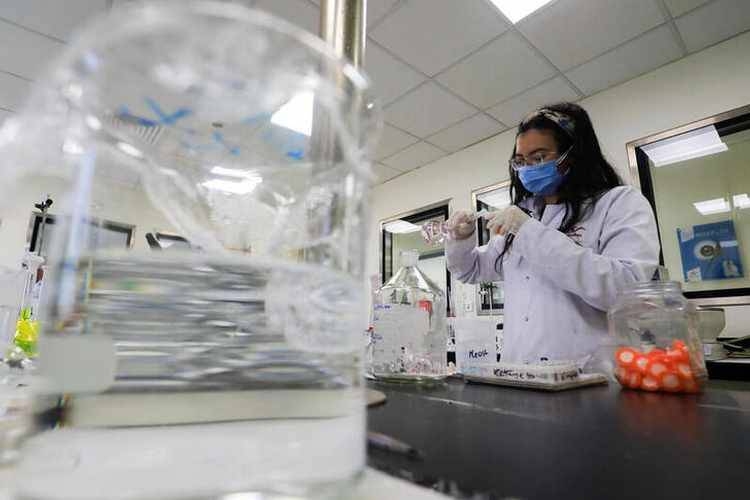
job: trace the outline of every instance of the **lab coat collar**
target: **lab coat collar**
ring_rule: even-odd
[[[534,196],[522,200],[519,204],[520,207],[532,212],[535,219],[540,220],[549,220],[558,214],[562,210],[566,207],[564,202],[552,204],[546,204],[544,197],[538,196]]]

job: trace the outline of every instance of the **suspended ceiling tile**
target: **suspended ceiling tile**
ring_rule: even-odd
[[[399,0],[367,0],[367,23],[369,27],[381,20],[394,6]]]
[[[666,21],[655,0],[559,0],[542,11],[518,23],[519,30],[561,70],[565,71],[583,63],[652,28]]]
[[[314,5],[306,0],[256,0],[255,7],[268,12],[284,19],[318,36],[319,32],[319,9]]]
[[[0,127],[4,123],[6,119],[14,114],[14,113],[1,109],[0,110]]]
[[[423,138],[476,113],[476,109],[462,101],[433,82],[427,83],[410,92],[385,108],[385,112],[387,121],[408,132],[418,137]]]
[[[556,74],[555,68],[542,58],[516,33],[508,32],[440,75],[438,80],[457,94],[480,108],[486,108],[510,97]]]
[[[403,172],[409,171],[434,161],[446,155],[445,152],[434,146],[425,142],[419,142],[392,156],[382,161],[383,164]]]
[[[689,51],[694,52],[724,40],[750,29],[750,0],[716,0],[701,7],[675,20],[679,31]]]
[[[677,17],[712,0],[664,0],[667,7],[672,17]]]
[[[30,79],[36,78],[59,53],[65,44],[0,20],[0,69]]]
[[[20,78],[6,73],[0,72],[0,107],[3,108],[18,111],[30,92],[31,84],[29,81]]]
[[[39,32],[64,40],[69,40],[72,32],[86,20],[95,15],[105,11],[107,6],[107,0],[5,0],[0,2],[0,17]]]
[[[575,85],[585,93],[589,95],[633,78],[680,58],[682,52],[669,27],[665,25],[652,31],[570,71],[566,75]]]
[[[382,130],[381,136],[376,151],[375,158],[378,160],[388,157],[406,148],[406,147],[419,141],[419,138],[413,136],[387,124],[385,124]]]
[[[403,172],[383,164],[377,163],[373,165],[373,172],[375,176],[375,183],[378,184],[383,183],[403,173]]]
[[[482,112],[469,118],[431,136],[427,139],[430,143],[435,145],[447,152],[455,152],[505,130],[507,127]]]
[[[426,80],[426,77],[409,66],[395,58],[376,44],[368,42],[366,47],[365,64],[365,70],[372,79],[375,87],[375,92],[383,104],[388,104]]]
[[[570,85],[561,77],[555,77],[491,108],[487,112],[502,122],[509,126],[514,127],[526,116],[534,110],[544,105],[564,101],[574,101],[578,100],[578,95]]]
[[[402,5],[375,28],[371,35],[379,43],[425,74],[432,76],[464,57],[507,29],[507,24],[490,3],[484,0],[409,0]]]

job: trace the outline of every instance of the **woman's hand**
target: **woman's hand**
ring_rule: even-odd
[[[453,213],[453,215],[446,221],[445,226],[448,239],[453,240],[463,240],[468,238],[473,235],[476,227],[476,220],[474,215],[469,212],[459,210]]]
[[[522,225],[530,219],[530,216],[517,206],[513,205],[502,210],[495,212],[489,216],[485,216],[488,220],[487,227],[492,235],[516,234],[520,229]]]

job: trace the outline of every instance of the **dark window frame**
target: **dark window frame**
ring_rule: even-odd
[[[112,231],[127,234],[127,247],[132,249],[135,239],[135,226],[133,225],[107,220],[102,220],[93,218],[88,221],[93,226],[100,227]],[[33,211],[30,216],[29,227],[27,231],[27,242],[29,245],[29,251],[33,253],[37,253],[37,241],[39,237],[43,215],[40,211]],[[47,226],[56,224],[57,215],[47,213],[45,225]]]
[[[396,220],[401,220],[416,224],[438,216],[443,216],[446,221],[450,213],[449,202],[445,201],[434,205],[412,211],[402,216],[392,217],[386,220],[381,221],[380,226],[380,275],[381,283],[385,283],[392,277],[395,270],[393,267],[394,258],[392,254],[393,250],[392,239],[392,233],[385,231],[385,225]],[[446,304],[448,316],[452,316],[451,289],[451,273],[446,269]],[[444,249],[438,249],[425,255],[429,258],[432,258],[445,255]],[[424,255],[419,257],[422,259]]]
[[[477,314],[481,316],[490,316],[496,314],[504,314],[504,300],[497,303],[490,301],[490,303],[485,303],[482,298],[482,294],[488,292],[492,294],[494,288],[499,288],[504,286],[502,281],[486,282],[477,285],[477,291],[475,299]],[[481,201],[480,198],[483,194],[502,189],[510,189],[510,180],[506,180],[481,188],[472,191],[472,199],[473,207],[477,212],[484,209],[492,207]],[[489,232],[486,227],[486,222],[482,219],[477,219],[477,240],[479,246],[487,244],[489,240]]]

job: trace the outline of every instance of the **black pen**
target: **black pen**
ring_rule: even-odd
[[[369,446],[391,452],[401,454],[413,459],[422,459],[423,457],[422,453],[408,444],[386,435],[380,433],[369,431],[367,434],[367,441]]]

